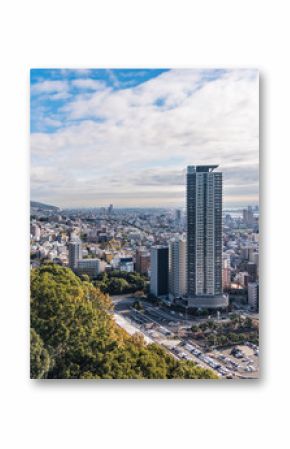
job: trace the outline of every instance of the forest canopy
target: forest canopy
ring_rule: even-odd
[[[30,350],[31,360],[30,372],[31,378],[44,379],[184,379],[208,379],[217,377],[212,371],[198,367],[193,362],[177,360],[167,353],[157,344],[146,345],[142,336],[138,334],[130,336],[116,324],[111,314],[112,304],[109,297],[87,280],[78,278],[70,269],[51,264],[42,266],[31,271],[31,346]]]

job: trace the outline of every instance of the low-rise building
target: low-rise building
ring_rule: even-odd
[[[81,259],[83,260],[78,260],[77,265],[74,271],[78,274],[86,274],[91,277],[96,277],[101,271],[101,261],[98,259]]]

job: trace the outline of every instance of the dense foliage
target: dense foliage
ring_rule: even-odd
[[[112,307],[109,297],[103,293],[86,280],[82,280],[70,270],[56,265],[45,265],[31,271],[31,378],[49,378],[128,379],[132,378],[141,379],[190,378],[216,378],[215,374],[211,371],[197,367],[194,363],[185,361],[178,361],[168,354],[159,346],[155,344],[146,345],[141,335],[130,336],[116,324],[110,312]]]
[[[96,281],[94,281],[94,285],[100,289],[103,293],[107,293],[113,295],[132,293],[138,291],[142,291],[146,290],[147,285],[148,281],[145,277],[138,273],[134,272],[133,273],[116,270],[108,273],[106,272],[102,273],[98,276]]]
[[[243,318],[239,315],[234,314],[228,322],[215,322],[211,320],[205,322],[198,325],[193,325],[191,329],[193,333],[193,337],[198,340],[202,340],[205,346],[212,346],[217,347],[230,346],[238,344],[243,344],[248,341],[259,345],[259,330],[257,325],[255,325],[255,321],[248,317]]]

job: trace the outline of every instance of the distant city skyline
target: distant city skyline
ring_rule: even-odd
[[[44,69],[32,69],[31,74],[31,199],[65,208],[108,206],[111,202],[116,207],[185,207],[186,167],[193,164],[218,164],[224,175],[224,208],[258,204],[259,160],[259,104],[258,71],[251,70],[139,69],[84,70]]]

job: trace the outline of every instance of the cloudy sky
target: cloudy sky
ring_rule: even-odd
[[[259,137],[258,96],[258,73],[254,70],[208,70],[178,69],[169,70],[127,69],[94,70],[32,69],[31,74],[31,199],[65,207],[98,207],[112,203],[117,207],[145,207],[150,206],[181,207],[185,205],[185,174],[187,165],[206,164],[219,164],[224,174],[224,206],[235,207],[258,203],[258,141]]]

